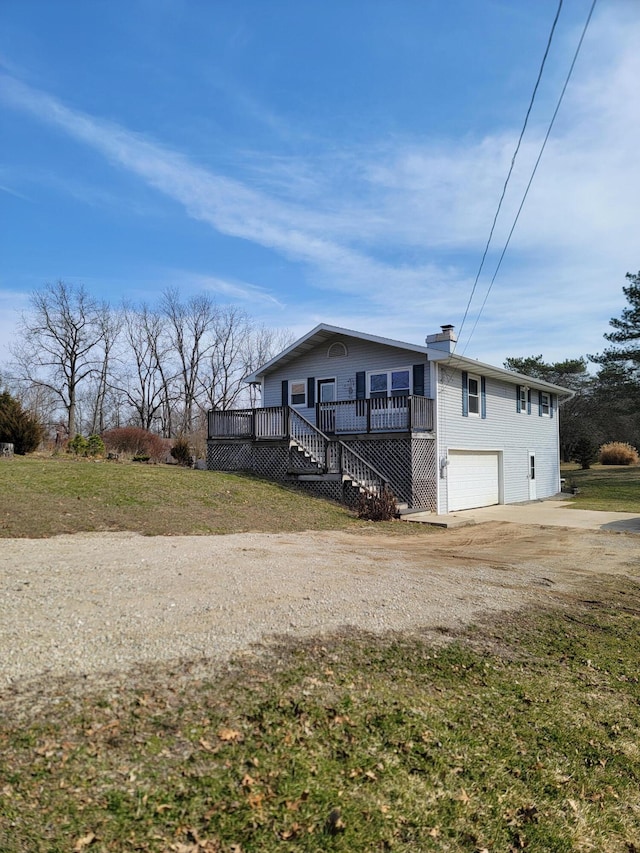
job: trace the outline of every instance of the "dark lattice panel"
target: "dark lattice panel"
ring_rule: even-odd
[[[428,509],[433,512],[437,512],[437,466],[434,440],[414,438],[412,442],[412,496],[411,507]]]
[[[412,495],[411,479],[412,475],[411,448],[411,439],[407,437],[383,438],[368,441],[360,440],[346,440],[344,442],[387,478],[398,501],[411,505]]]
[[[306,455],[303,450],[294,445],[290,449],[289,461],[291,470],[299,471],[301,473],[312,473],[316,474],[321,472],[321,467]]]
[[[258,475],[276,480],[282,480],[286,478],[289,466],[289,448],[288,443],[266,444],[256,442],[253,448],[253,471]]]
[[[209,470],[226,471],[248,471],[252,470],[252,446],[250,441],[244,442],[227,442],[209,441],[207,448],[207,466]]]
[[[297,487],[301,488],[305,491],[320,497],[342,503],[343,501],[343,485],[341,481],[304,481],[296,480]]]

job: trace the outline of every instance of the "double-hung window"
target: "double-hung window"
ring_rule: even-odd
[[[525,386],[519,386],[519,399],[520,403],[519,408],[520,413],[526,414],[528,410],[528,388]]]
[[[307,384],[303,379],[299,381],[292,381],[290,384],[290,406],[298,406],[305,407],[307,402],[306,398]]]
[[[468,411],[469,415],[478,416],[480,415],[480,395],[481,387],[480,378],[470,374],[468,377]]]
[[[540,411],[540,415],[545,416],[549,416],[551,411],[550,396],[549,394],[544,392],[540,392],[540,398],[539,403]]]
[[[411,372],[409,368],[401,368],[372,372],[368,375],[369,385],[369,395],[371,399],[381,398],[407,396],[411,393]]]

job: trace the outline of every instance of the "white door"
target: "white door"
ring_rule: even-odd
[[[497,452],[461,451],[451,450],[449,454],[448,476],[448,512],[498,504],[500,500],[499,469],[499,456]]]
[[[529,500],[536,500],[536,462],[535,451],[530,450],[528,453],[528,473],[529,495]]]

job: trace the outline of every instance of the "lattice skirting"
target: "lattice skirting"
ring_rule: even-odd
[[[435,440],[422,438],[412,438],[412,497],[410,505],[415,508],[424,508],[433,512],[437,512],[437,468],[435,448]]]
[[[434,440],[407,436],[382,436],[375,439],[344,439],[346,443],[388,478],[397,500],[415,508],[436,510],[437,472]],[[298,451],[290,449],[287,441],[266,442],[210,440],[207,449],[207,465],[210,470],[227,471],[249,471],[280,482],[294,482],[307,491],[352,506],[357,500],[360,492],[349,484],[334,480],[300,481],[291,471],[308,472],[314,468]]]
[[[411,477],[412,473],[411,448],[412,441],[409,436],[386,436],[368,440],[359,438],[344,438],[344,442],[387,478],[398,501],[412,505],[412,492]]]

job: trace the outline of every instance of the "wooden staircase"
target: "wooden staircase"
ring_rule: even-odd
[[[345,443],[339,439],[331,439],[294,409],[289,406],[289,442],[291,453],[302,453],[304,458],[316,471],[294,470],[299,477],[311,476],[316,477],[320,476],[332,479],[339,477],[345,482],[349,482],[362,493],[374,497],[379,496],[389,484],[386,477]]]

